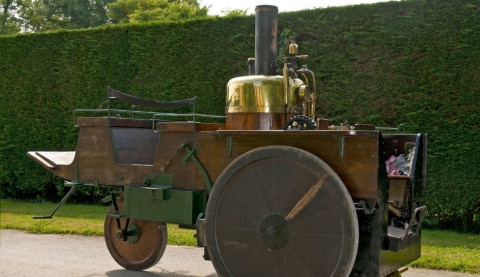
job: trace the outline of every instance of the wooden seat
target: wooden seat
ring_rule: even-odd
[[[32,151],[27,153],[27,155],[46,167],[51,168],[55,168],[62,165],[68,165],[72,163],[74,159],[76,151],[58,151],[52,152],[46,151],[42,152],[36,151]]]

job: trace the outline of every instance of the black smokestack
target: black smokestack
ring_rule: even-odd
[[[277,19],[278,9],[276,6],[266,5],[260,5],[255,8],[256,15],[255,34],[255,75],[277,75]]]

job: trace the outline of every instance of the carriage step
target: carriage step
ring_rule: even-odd
[[[76,188],[76,186],[83,185],[75,182],[66,182],[65,185],[71,188],[69,190],[67,193],[61,200],[50,214],[51,215],[38,216],[34,216],[33,219],[51,219],[53,216],[57,211],[68,199],[75,190]]]

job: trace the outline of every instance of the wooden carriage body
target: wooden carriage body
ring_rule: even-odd
[[[374,276],[384,276],[394,272],[420,256],[420,229],[423,211],[414,211],[422,207],[421,196],[426,184],[426,136],[419,134],[399,134],[385,135],[371,128],[348,130],[227,130],[224,124],[181,121],[157,122],[152,120],[104,117],[84,117],[76,119],[80,129],[76,151],[54,152],[33,151],[28,154],[52,173],[72,182],[117,187],[124,189],[125,208],[123,217],[149,221],[163,222],[200,229],[198,234],[206,234],[204,221],[209,196],[218,178],[232,162],[250,151],[271,146],[286,146],[303,150],[319,158],[336,173],[345,187],[355,206],[359,232],[357,252],[351,274],[370,272]],[[413,145],[415,152],[410,175],[387,175],[385,161],[391,155],[405,154],[405,145]],[[400,228],[391,222],[401,217],[409,225],[412,221],[414,226]],[[389,213],[389,203],[395,202],[403,213],[396,215]],[[273,176],[286,168],[279,168],[264,174]],[[205,239],[199,236],[199,245],[207,247]],[[345,208],[341,202],[337,209]]]

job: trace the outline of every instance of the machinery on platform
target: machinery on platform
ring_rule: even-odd
[[[423,134],[388,134],[370,125],[331,126],[328,120],[315,117],[316,89],[314,73],[304,67],[297,67],[298,61],[307,57],[298,53],[298,45],[292,40],[283,61],[283,69],[277,70],[277,6],[256,6],[255,59],[249,59],[249,75],[232,79],[228,82],[224,123],[201,123],[201,118],[213,116],[192,113],[182,114],[155,112],[144,112],[145,118],[118,116],[123,110],[112,109],[113,102],[120,101],[156,109],[195,105],[196,98],[166,102],[146,100],[108,88],[109,109],[94,109],[95,115],[78,117],[79,136],[76,150],[56,152],[32,151],[27,154],[52,173],[65,179],[72,189],[61,202],[79,185],[90,184],[118,188],[108,199],[112,204],[105,218],[104,235],[107,248],[117,263],[129,270],[144,270],[156,264],[163,255],[167,242],[167,223],[195,229],[198,246],[205,249],[205,259],[211,260],[219,276],[397,276],[403,267],[420,257],[421,241],[421,226],[426,208],[422,202],[422,195],[426,187],[426,166],[427,136]],[[189,116],[189,120],[177,120],[177,116]],[[125,113],[136,114],[141,112],[129,110]]]

